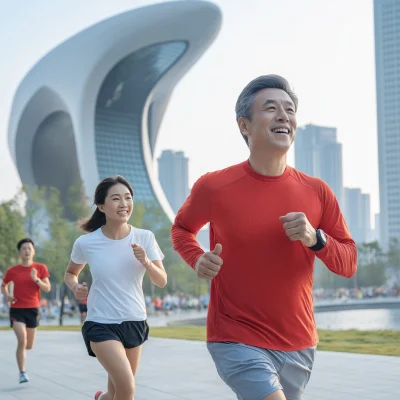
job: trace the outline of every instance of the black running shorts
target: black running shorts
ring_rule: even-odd
[[[36,328],[39,324],[39,308],[10,308],[10,325],[12,328],[14,322],[20,322],[25,324],[27,328]]]
[[[101,342],[111,340],[115,340],[121,342],[124,348],[128,349],[137,347],[143,344],[148,339],[149,327],[146,321],[126,321],[119,324],[106,324],[89,321],[86,321],[82,327],[82,333],[88,353],[91,357],[96,357],[90,346],[90,342]]]

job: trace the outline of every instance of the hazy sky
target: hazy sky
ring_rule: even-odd
[[[373,0],[337,0],[333,1],[311,0],[216,0],[223,13],[223,24],[217,39],[205,54],[176,87],[162,124],[157,145],[157,157],[163,149],[183,150],[190,159],[190,184],[207,171],[219,169],[248,158],[248,150],[236,126],[234,108],[237,97],[244,86],[252,79],[262,74],[275,73],[286,77],[294,88],[299,98],[298,126],[309,123],[338,127],[338,139],[343,145],[344,186],[359,187],[366,193],[370,193],[372,212],[379,212],[376,110],[373,21]],[[13,94],[24,75],[40,57],[69,36],[100,20],[129,9],[140,2],[129,0],[16,0],[0,0],[0,91],[0,199],[6,199],[14,194],[20,182],[10,157],[7,140],[7,125]],[[293,148],[289,156],[289,164],[294,165]]]

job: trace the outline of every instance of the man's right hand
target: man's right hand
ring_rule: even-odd
[[[17,300],[15,297],[11,296],[7,296],[7,300],[10,304],[14,304],[18,301]]]
[[[88,294],[88,288],[86,282],[81,283],[83,284],[79,284],[79,283],[74,286],[73,291],[74,295],[77,300],[83,300],[87,298]]]
[[[195,268],[197,275],[200,279],[212,280],[218,274],[221,267],[223,263],[223,261],[220,255],[222,251],[222,245],[218,243],[212,252],[206,252],[197,260]]]

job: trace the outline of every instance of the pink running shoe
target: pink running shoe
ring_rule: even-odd
[[[99,390],[101,391],[96,392],[95,396],[94,397],[95,400],[99,400],[100,396],[106,392]]]

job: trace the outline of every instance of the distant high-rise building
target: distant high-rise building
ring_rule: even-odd
[[[364,238],[364,242],[370,242],[372,238],[371,225],[371,207],[370,194],[361,193],[362,214],[361,227],[361,228]]]
[[[188,173],[188,159],[182,151],[164,150],[158,160],[158,175],[160,183],[173,211],[176,213],[184,202],[189,194]]]
[[[378,145],[380,202],[380,236],[382,247],[387,248],[390,238],[400,238],[400,164],[399,160],[400,152],[400,29],[400,0],[374,0],[375,41],[376,83],[377,103]]]
[[[374,229],[372,232],[371,237],[371,241],[376,241],[381,242],[380,237],[380,222],[379,217],[380,219],[380,214],[378,213],[374,215]]]
[[[304,127],[298,128],[295,143],[295,167],[299,170],[311,176],[317,177],[323,180],[328,184],[335,194],[342,209],[344,204],[343,199],[343,182],[342,159],[342,145],[337,142],[337,132],[336,128],[318,126],[309,124]]]
[[[344,216],[351,234],[356,243],[362,243],[371,241],[370,206],[370,194],[363,194],[359,188],[344,188],[345,198]]]

